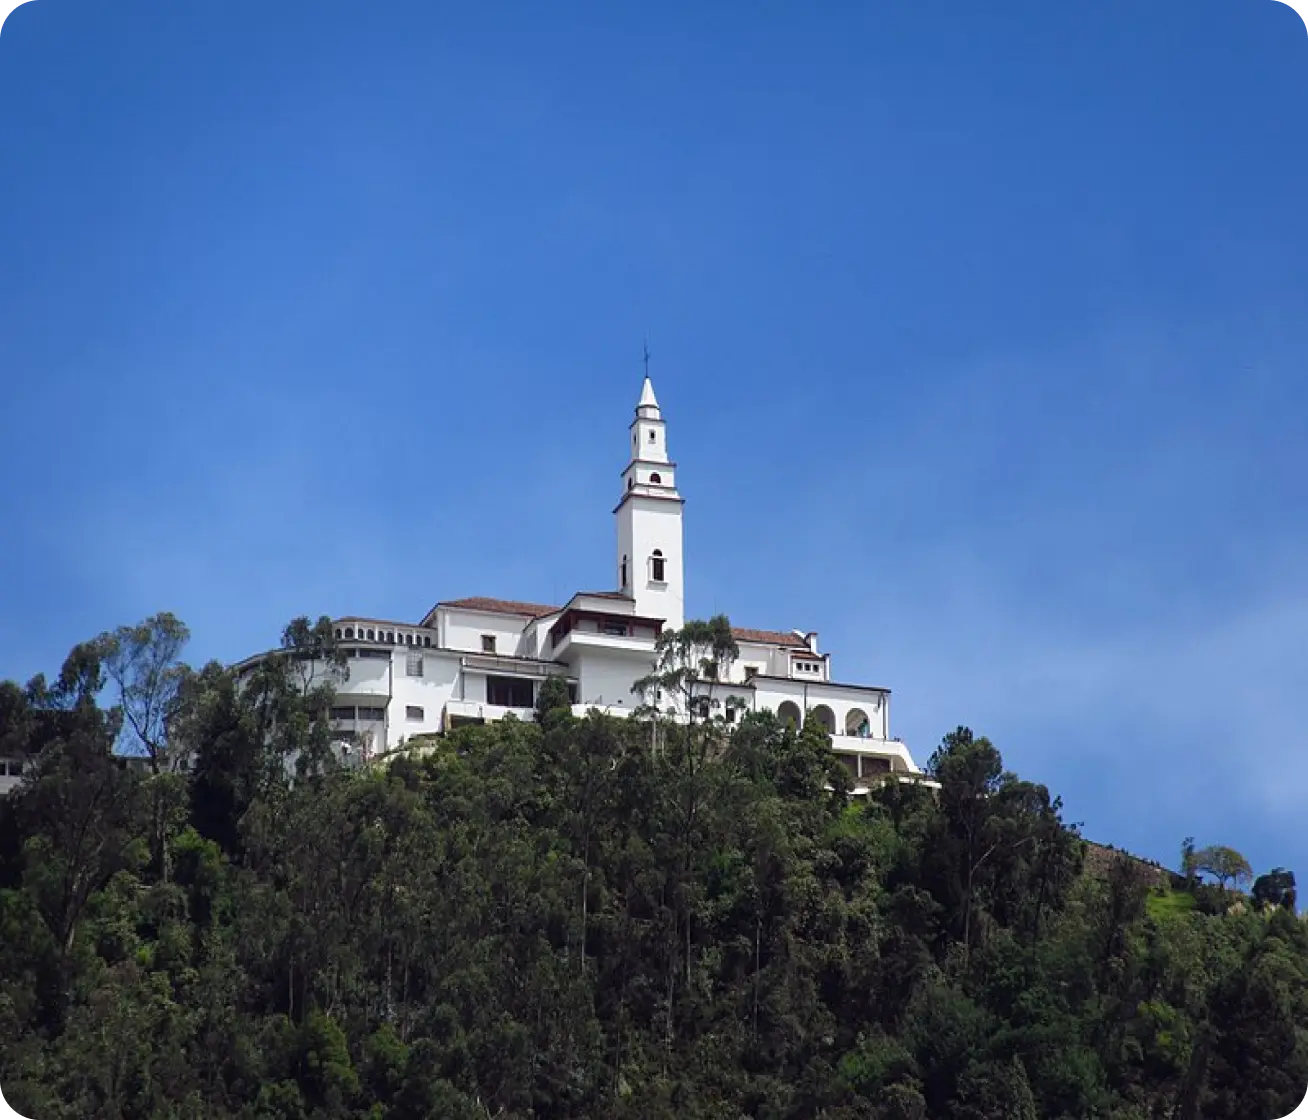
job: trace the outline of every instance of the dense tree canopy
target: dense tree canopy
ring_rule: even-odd
[[[30,779],[0,804],[0,1081],[11,1105],[34,1118],[611,1118],[634,1120],[1147,1117],[1276,1117],[1291,1111],[1308,1088],[1308,928],[1294,913],[1294,876],[1280,867],[1257,880],[1250,906],[1193,872],[1243,882],[1248,866],[1187,846],[1187,876],[1170,889],[1125,855],[1087,874],[1084,844],[1047,790],[1005,771],[997,748],[962,727],[945,736],[929,765],[940,789],[894,783],[855,803],[822,726],[730,713],[711,694],[717,666],[735,655],[724,620],[694,624],[664,642],[643,719],[573,718],[565,687],[543,688],[534,722],[462,728],[424,751],[363,771],[340,767],[329,750],[332,649],[330,625],[293,622],[278,654],[242,673],[183,664],[185,628],[163,616],[74,648],[54,683],[0,684],[0,751],[28,759]],[[690,724],[662,719],[658,692],[709,700]],[[124,769],[113,752],[128,740],[149,752],[150,766]]]

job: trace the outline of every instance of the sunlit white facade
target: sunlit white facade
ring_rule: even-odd
[[[615,715],[629,715],[641,702],[632,685],[652,670],[657,636],[685,622],[684,503],[678,488],[677,466],[669,456],[666,426],[650,380],[646,377],[629,433],[628,458],[616,507],[615,590],[578,592],[560,606],[484,597],[441,600],[416,623],[352,616],[334,619],[335,635],[346,654],[346,678],[338,682],[334,723],[363,759],[402,747],[415,737],[441,734],[464,723],[492,721],[509,715],[532,720],[539,687],[551,675],[566,680],[578,715],[595,707]],[[906,746],[891,735],[888,689],[835,682],[829,653],[820,652],[815,632],[737,629],[740,657],[714,689],[720,699],[732,695],[744,710],[769,709],[798,723],[809,712],[829,727],[834,749],[861,787],[886,774],[911,775],[919,772]],[[258,656],[237,667],[251,668]]]

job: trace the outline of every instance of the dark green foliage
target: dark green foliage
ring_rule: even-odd
[[[1278,868],[1255,881],[1251,900],[1197,875],[1242,882],[1240,862],[1187,842],[1177,890],[1125,855],[1083,873],[1084,846],[1047,790],[1006,772],[995,746],[962,727],[947,736],[929,763],[941,789],[889,784],[855,804],[820,723],[794,728],[765,713],[729,719],[713,679],[736,653],[725,618],[668,635],[646,696],[709,701],[692,723],[573,717],[562,680],[543,687],[536,720],[464,729],[387,768],[349,773],[332,765],[327,720],[337,657],[330,625],[299,620],[287,628],[281,652],[238,680],[215,664],[195,672],[176,660],[185,628],[163,616],[75,649],[54,683],[0,684],[0,749],[31,760],[32,780],[0,805],[0,1085],[18,1111],[38,1117],[303,1118],[366,1120],[610,1117],[616,1120],[886,1120],[1281,1116],[1298,1104],[1308,1083],[1308,929],[1294,912],[1294,875]],[[125,733],[149,745],[160,765],[127,772],[111,754]],[[111,681],[122,704],[98,706]]]
[[[1294,873],[1282,868],[1275,868],[1270,872],[1257,878],[1253,884],[1251,896],[1255,903],[1261,907],[1273,906],[1284,907],[1292,911],[1296,908],[1296,885]]]
[[[537,697],[536,716],[538,722],[545,724],[551,715],[563,715],[570,714],[571,704],[567,682],[559,676],[549,676],[542,684]]]

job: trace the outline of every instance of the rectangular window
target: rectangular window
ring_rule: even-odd
[[[528,679],[507,677],[487,676],[487,702],[492,705],[506,707],[529,708],[535,704],[533,682]]]
[[[496,636],[483,634],[481,637],[482,652],[492,654],[496,653]]]
[[[752,666],[744,666],[744,676],[746,683],[759,674],[759,667],[750,665]]]
[[[342,706],[330,708],[330,718],[334,721],[352,721],[355,717],[355,708],[351,706]]]
[[[620,622],[606,621],[601,623],[600,632],[606,635],[617,636],[628,636],[629,632],[628,625]]]
[[[413,677],[422,677],[424,674],[424,660],[422,654],[408,654],[406,661],[406,671],[408,676]]]
[[[406,707],[406,719],[413,721],[422,721],[424,718],[424,709],[419,706],[410,705]]]
[[[385,717],[385,709],[378,707],[360,707],[358,710],[358,718],[361,720],[383,721]]]
[[[359,650],[359,657],[363,659],[390,660],[391,656],[390,650],[369,648],[364,648]]]

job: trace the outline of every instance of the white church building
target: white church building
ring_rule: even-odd
[[[616,590],[578,592],[559,606],[480,596],[440,601],[416,624],[350,615],[332,620],[336,638],[347,659],[345,679],[337,681],[333,723],[366,760],[405,747],[414,737],[440,735],[461,725],[514,717],[531,721],[540,685],[551,675],[565,679],[578,716],[594,708],[616,716],[628,716],[643,703],[632,684],[653,670],[657,636],[684,624],[683,502],[668,449],[666,424],[648,376],[630,427],[629,456],[616,509]],[[829,729],[833,750],[851,773],[857,791],[883,776],[920,774],[905,744],[890,734],[889,689],[837,682],[829,654],[819,650],[816,632],[733,629],[740,656],[714,688],[720,700],[732,695],[742,710],[769,710],[798,724],[809,712]],[[250,669],[264,654],[236,665],[238,671]]]

